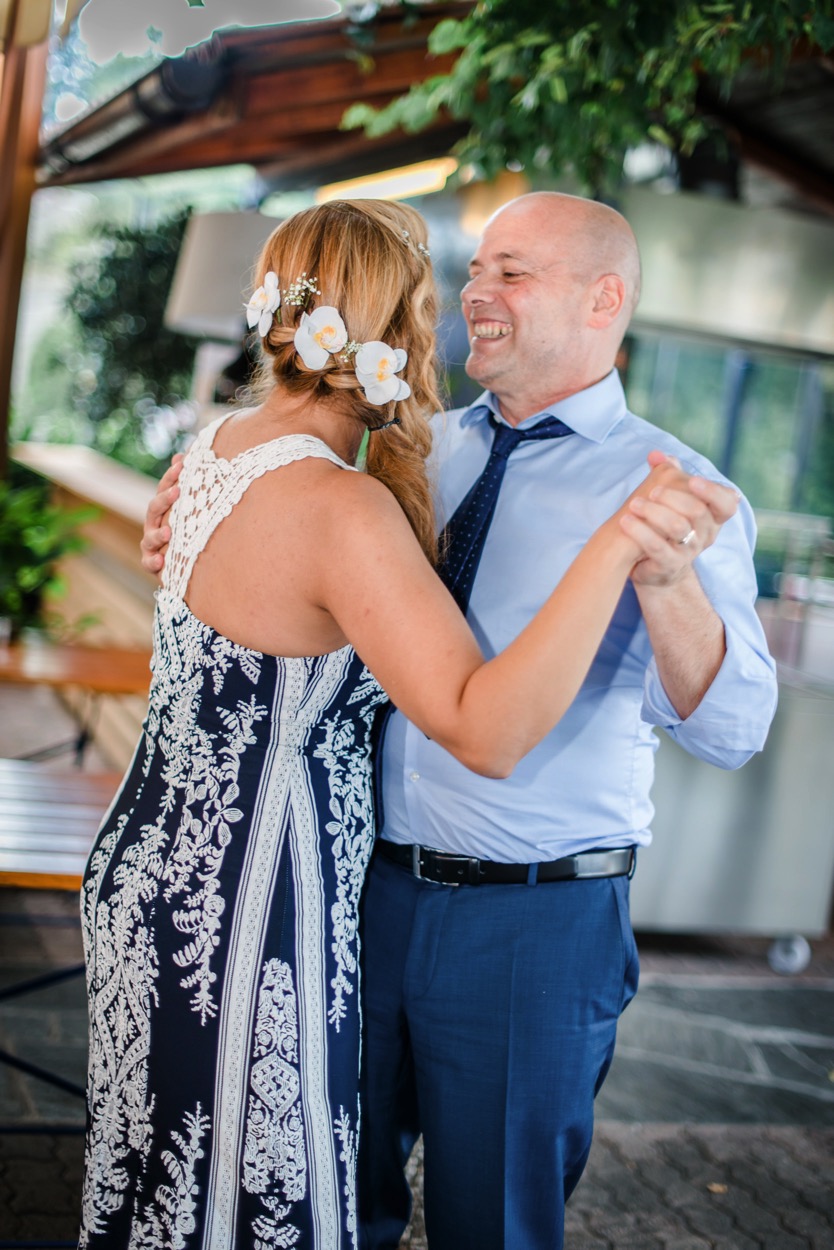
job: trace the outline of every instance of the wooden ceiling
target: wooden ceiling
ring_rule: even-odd
[[[358,100],[381,106],[427,76],[448,71],[452,57],[433,58],[427,54],[427,36],[441,18],[462,15],[471,6],[466,3],[439,3],[412,19],[384,9],[373,23],[373,43],[356,40],[357,27],[347,18],[220,33],[175,61],[168,61],[116,97],[67,126],[42,145],[37,182],[44,187],[243,163],[254,164],[267,179],[284,187],[321,184],[447,153],[464,128],[450,119],[417,136],[400,134],[370,141],[361,131],[340,131],[343,112]]]
[[[766,71],[751,65],[744,68],[729,93],[709,82],[702,83],[698,97],[699,107],[720,124],[741,160],[764,170],[790,186],[811,204],[827,213],[834,214],[834,57],[821,55],[817,50],[806,47],[795,56],[776,88]]]

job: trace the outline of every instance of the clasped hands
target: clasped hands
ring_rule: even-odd
[[[651,469],[650,475],[621,511],[618,523],[643,554],[632,570],[631,577],[635,584],[660,587],[672,585],[690,569],[695,558],[714,542],[722,525],[736,513],[739,497],[732,488],[684,472],[675,458],[653,451],[648,458]],[[161,480],[156,494],[148,506],[141,547],[143,568],[156,575],[161,571],[170,536],[167,515],[179,494],[178,480],[182,465],[182,456],[177,455]]]
[[[654,451],[647,457],[652,470],[648,478],[626,504],[619,517],[619,525],[644,553],[632,569],[631,578],[636,585],[661,587],[672,585],[688,572],[697,556],[714,542],[721,528],[738,510],[739,495],[733,488],[684,472],[676,458]]]

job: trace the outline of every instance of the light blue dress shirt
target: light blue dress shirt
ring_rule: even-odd
[[[725,625],[727,651],[721,668],[697,710],[682,722],[662,688],[634,591],[628,584],[582,689],[556,728],[517,765],[510,779],[496,780],[473,774],[396,712],[389,720],[382,751],[383,837],[496,861],[525,863],[550,860],[587,849],[648,844],[653,808],[650,799],[658,725],[691,754],[724,768],[737,768],[762,747],[776,706],[776,674],[754,606],[756,587],[752,558],[756,529],[750,505],[742,499],[736,516],[723,527],[715,544],[697,558],[695,567],[704,590]],[[514,639],[547,598],[592,532],[620,506],[648,472],[646,457],[653,448],[677,456],[687,472],[726,482],[711,463],[669,434],[628,412],[617,372],[521,423],[523,429],[552,414],[576,432],[562,439],[523,444],[511,455],[473,589],[467,617],[486,656],[492,657]],[[434,463],[441,524],[450,517],[486,464],[493,436],[487,413],[500,414],[496,397],[486,392],[471,407],[436,418]]]

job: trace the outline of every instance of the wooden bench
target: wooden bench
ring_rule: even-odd
[[[32,763],[0,759],[0,885],[50,889],[78,890],[90,850],[102,819],[118,787],[120,776],[114,773],[88,774],[77,770],[58,773],[45,770]]]
[[[40,639],[27,640],[0,647],[0,682],[46,685],[57,689],[78,686],[100,694],[146,693],[150,684],[150,648],[134,648],[59,644]]]
[[[119,785],[120,777],[117,773],[89,774],[76,770],[69,772],[50,772],[31,762],[0,759],[0,886],[79,891],[88,857],[101,821]],[[86,1094],[83,1087],[22,1055],[0,1047],[0,1064],[46,1082],[82,1100]],[[0,989],[0,1004],[83,974],[84,964],[74,964]],[[71,1133],[77,1129],[63,1125],[39,1124],[31,1128],[18,1125],[1,1131]]]
[[[82,763],[85,750],[92,736],[100,700],[105,696],[146,695],[149,687],[151,651],[147,648],[56,644],[38,636],[0,647],[0,683],[8,683],[46,686],[60,692],[82,692],[81,704],[72,708],[79,728],[71,740],[54,744],[19,757],[29,759],[45,759],[72,750],[78,765]]]

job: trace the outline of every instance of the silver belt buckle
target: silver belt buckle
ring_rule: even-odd
[[[412,870],[413,874],[416,878],[421,879],[420,853],[422,849],[416,844],[412,844]]]

